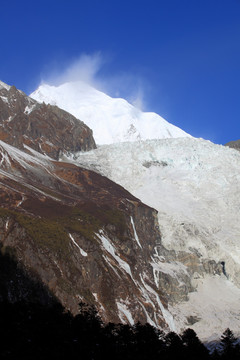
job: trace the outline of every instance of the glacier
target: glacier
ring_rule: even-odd
[[[187,138],[152,140],[122,143],[100,146],[95,150],[85,153],[76,153],[62,160],[72,161],[82,167],[94,170],[121,185],[146,204],[158,210],[158,220],[164,246],[170,250],[197,254],[202,261],[212,259],[218,262],[224,262],[227,274],[212,276],[195,273],[191,281],[196,291],[189,293],[188,300],[169,307],[174,318],[177,332],[187,327],[186,319],[193,316],[198,320],[191,326],[203,340],[213,336],[217,337],[229,326],[234,332],[239,333],[240,317],[238,313],[238,306],[240,298],[240,222],[240,184],[239,180],[240,152],[202,139]],[[184,271],[183,264],[166,265],[164,270],[172,272],[173,265],[175,273]]]

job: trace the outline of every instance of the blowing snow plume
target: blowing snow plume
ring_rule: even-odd
[[[31,95],[35,100],[56,105],[72,114],[86,123],[92,129],[96,143],[100,145],[128,141],[144,140],[148,139],[189,136],[184,131],[172,125],[155,113],[147,113],[140,110],[143,103],[143,87],[139,86],[144,82],[136,78],[134,82],[135,87],[130,85],[133,83],[134,77],[124,73],[118,76],[110,77],[105,68],[106,60],[99,52],[92,56],[88,55],[83,55],[77,60],[70,65],[59,75],[52,76],[46,81]],[[113,98],[105,94],[110,94],[118,92],[117,96],[121,95],[121,89],[125,86],[129,95],[124,97],[129,99],[134,106],[122,98]]]
[[[103,56],[98,52],[92,55],[83,54],[79,57],[70,63],[71,64],[65,65],[64,69],[55,68],[50,71],[50,74],[43,76],[42,83],[45,83],[57,86],[67,82],[72,82],[81,81],[86,83],[94,87],[97,87],[97,75],[99,71],[103,66],[104,63]]]
[[[111,62],[111,56],[103,55],[100,51],[92,54],[82,54],[77,58],[61,66],[59,63],[51,65],[47,72],[42,77],[41,84],[47,84],[55,86],[70,82],[82,82],[111,96],[125,98],[136,107],[142,111],[145,106],[145,89],[149,87],[146,81],[138,75],[128,72],[120,70],[116,71],[113,75],[108,66]]]

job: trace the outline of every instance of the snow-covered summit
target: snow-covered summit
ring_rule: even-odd
[[[47,84],[43,84],[29,96],[40,102],[50,103],[51,105],[55,105],[69,112],[84,122],[93,130],[93,134],[97,144],[108,144],[127,141],[134,141],[138,140],[170,138],[187,137],[191,136],[179,128],[169,123],[156,113],[150,112],[143,112],[132,105],[125,100],[120,98],[113,98],[80,81],[65,83],[59,86],[51,86]]]

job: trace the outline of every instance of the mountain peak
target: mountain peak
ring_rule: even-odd
[[[113,98],[81,81],[68,82],[55,87],[47,84],[43,84],[35,91],[30,96],[35,100],[56,105],[72,114],[86,123],[92,130],[97,144],[108,144],[120,142],[154,139],[185,137],[191,136],[179,128],[169,123],[159,115],[153,112],[143,112],[132,105],[122,98]]]

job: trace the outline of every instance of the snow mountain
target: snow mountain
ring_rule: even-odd
[[[132,105],[125,100],[120,98],[113,98],[95,89],[87,84],[80,81],[65,83],[59,86],[53,86],[46,84],[39,85],[41,86],[29,96],[40,102],[44,102],[47,104],[56,105],[72,114],[86,124],[92,129],[95,140],[97,144],[108,144],[129,141],[134,141],[139,140],[184,137],[189,137],[191,136],[179,128],[169,123],[156,113],[150,112],[143,112]]]
[[[59,161],[60,154],[65,156],[75,152],[79,148],[85,150],[96,148],[90,129],[71,115],[55,106],[40,104],[12,86],[2,85],[0,91],[0,248],[2,253],[14,254],[14,259],[26,269],[27,273],[41,281],[66,308],[75,314],[79,311],[79,302],[83,301],[96,307],[105,321],[128,323],[145,322],[167,330],[175,330],[173,318],[168,309],[169,301],[167,285],[170,281],[169,274],[157,267],[159,253],[154,254],[155,247],[175,266],[176,256],[163,247],[157,221],[157,211],[143,203],[122,187],[105,177],[94,172],[64,161]],[[9,302],[28,298],[28,292],[16,294],[11,276],[8,272],[5,276],[7,280],[5,298]],[[179,271],[179,279],[185,280],[187,276],[184,266]],[[70,131],[74,131],[77,135],[75,140]],[[69,135],[73,142],[71,147],[68,141]]]
[[[113,99],[85,84],[77,82],[64,84],[59,87],[42,86],[34,93],[40,95],[40,89],[44,89],[44,105],[14,88],[0,82],[0,246],[3,251],[13,251],[15,257],[31,274],[35,274],[70,312],[77,313],[79,300],[96,306],[104,320],[132,324],[137,321],[146,322],[165,330],[181,331],[189,327],[193,328],[201,339],[208,341],[215,339],[228,327],[238,334],[240,325],[239,309],[240,295],[240,248],[239,244],[240,188],[239,174],[240,152],[200,139],[195,139],[164,121],[157,115],[142,113],[122,99]],[[81,104],[82,111],[96,126],[99,132],[98,144],[106,144],[96,147],[91,131],[83,122],[56,106],[58,100],[75,109]],[[143,140],[149,137],[156,137],[158,131],[159,139]],[[139,140],[125,143],[125,139]]]

